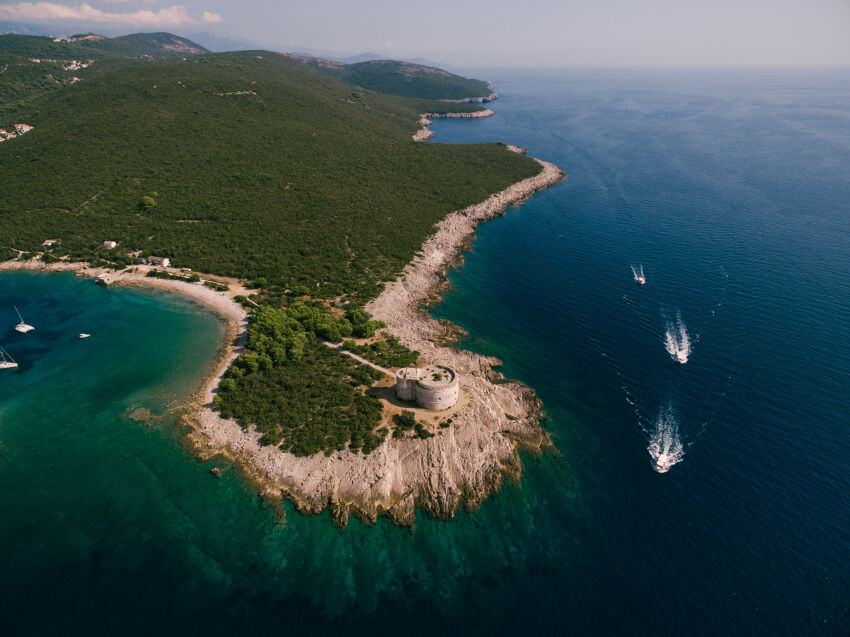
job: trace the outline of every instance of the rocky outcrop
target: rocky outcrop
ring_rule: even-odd
[[[483,103],[490,102],[495,100],[499,97],[497,93],[493,92],[486,96],[470,97],[458,99],[442,99],[438,101],[452,103]]]
[[[417,142],[422,142],[426,141],[432,137],[434,133],[429,128],[428,130],[427,126],[433,123],[423,115],[422,115],[419,122],[422,128],[417,131],[413,136],[413,140]]]
[[[433,123],[427,118],[447,118],[470,119],[489,117],[495,114],[492,110],[486,109],[476,111],[448,113],[424,113],[420,115],[420,123],[423,127],[413,135],[413,140],[417,142],[421,142],[429,140],[433,136],[433,132],[426,127]]]
[[[476,110],[478,111],[462,112],[438,113],[423,113],[422,117],[439,118],[448,118],[471,119],[489,117],[495,115],[494,111],[488,109]]]

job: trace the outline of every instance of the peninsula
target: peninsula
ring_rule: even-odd
[[[9,268],[73,269],[111,284],[154,285],[185,293],[217,310],[229,323],[222,354],[185,418],[195,428],[189,439],[201,454],[231,456],[273,497],[286,496],[303,512],[329,510],[343,526],[351,514],[371,522],[384,513],[399,524],[413,524],[416,508],[447,519],[461,506],[475,506],[498,488],[504,476],[520,476],[519,448],[538,450],[551,444],[538,422],[539,403],[531,389],[503,379],[494,369],[499,362],[445,345],[446,327],[421,310],[444,282],[444,274],[479,224],[564,177],[556,166],[530,158],[501,143],[461,146],[412,143],[426,116],[482,117],[493,113],[472,103],[495,97],[486,83],[467,102],[456,93],[463,78],[426,71],[428,99],[379,93],[329,77],[304,61],[265,51],[213,54],[198,50],[143,63],[101,43],[99,53],[66,51],[94,61],[73,84],[47,92],[34,83],[26,97],[0,104],[0,115],[33,123],[29,135],[0,145],[0,160],[9,189],[0,212],[0,246]],[[395,392],[394,369],[427,367],[437,385],[443,369],[452,372],[452,403],[406,401]],[[25,75],[56,46],[71,47],[86,44],[16,36],[9,68]],[[379,65],[381,81],[391,90],[393,65]],[[156,38],[134,37],[155,52],[167,33]],[[439,77],[448,78],[447,93],[439,94]]]

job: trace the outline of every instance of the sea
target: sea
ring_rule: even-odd
[[[534,388],[543,402],[554,451],[523,455],[524,474],[474,511],[462,511],[449,523],[419,513],[414,530],[352,520],[346,530],[335,528],[327,514],[309,517],[260,497],[235,468],[220,459],[200,462],[186,445],[178,416],[216,354],[223,326],[211,312],[168,293],[99,287],[69,274],[0,273],[0,343],[21,365],[0,375],[0,628],[5,635],[181,634],[312,634],[762,635],[848,635],[850,629],[850,69],[480,69],[501,94],[489,119],[435,121],[433,144],[502,141],[528,148],[529,155],[557,163],[568,178],[480,227],[470,250],[449,276],[451,289],[431,313],[464,327],[462,346],[501,359],[503,373]],[[15,332],[14,305],[37,330],[25,336]]]

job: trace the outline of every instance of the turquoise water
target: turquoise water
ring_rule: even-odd
[[[516,73],[488,71],[502,95],[488,121],[435,123],[436,143],[504,139],[563,166],[570,178],[482,227],[463,267],[451,273],[452,291],[434,312],[467,328],[467,346],[503,359],[505,373],[535,387],[544,402],[558,454],[524,458],[525,475],[475,511],[446,524],[420,516],[414,532],[382,522],[368,528],[355,520],[341,533],[326,516],[308,517],[266,503],[226,463],[199,463],[181,444],[173,410],[198,383],[197,373],[215,354],[221,326],[206,310],[166,294],[101,288],[67,275],[2,274],[0,287],[0,342],[22,365],[0,379],[0,610],[12,634],[173,633],[239,634],[261,630],[302,634],[465,633],[533,631],[543,634],[846,634],[850,626],[848,412],[850,282],[850,87],[847,71],[716,72],[587,71]],[[653,472],[648,450],[659,414],[676,423],[684,453],[666,475]],[[679,312],[694,344],[687,365],[678,365],[664,349],[664,331]],[[25,336],[14,333],[13,303],[38,330]],[[643,261],[649,283],[638,288],[629,267]],[[161,418],[141,424],[127,417],[138,406]],[[209,473],[213,465],[228,468],[219,479]]]

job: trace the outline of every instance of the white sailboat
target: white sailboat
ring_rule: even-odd
[[[21,333],[27,333],[34,330],[34,327],[25,323],[20,313],[15,306],[15,310],[21,322],[15,326],[15,330]]]
[[[7,352],[0,347],[0,370],[5,369],[17,368],[18,364]]]

